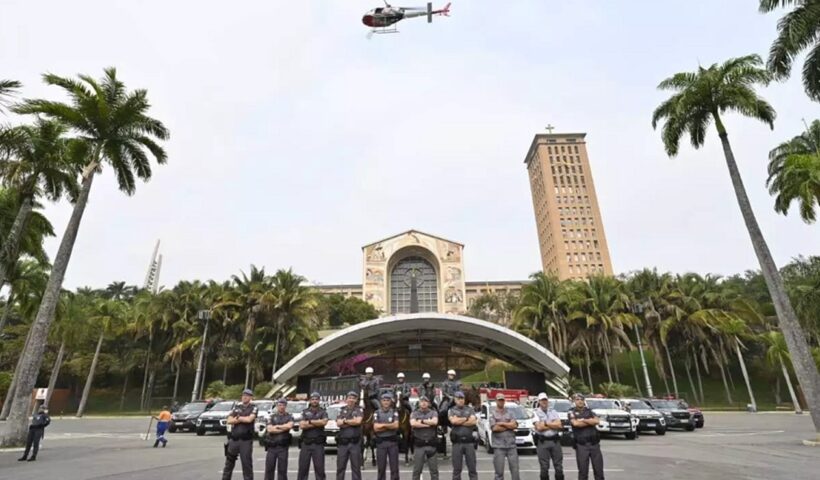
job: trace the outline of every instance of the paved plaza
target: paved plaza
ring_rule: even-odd
[[[813,429],[808,415],[783,414],[707,413],[705,428],[692,432],[670,432],[664,436],[644,435],[634,441],[607,437],[602,443],[605,459],[606,477],[610,479],[815,479],[820,468],[820,449],[802,446],[800,440],[812,437]],[[80,419],[56,418],[48,429],[37,463],[17,462],[21,450],[0,450],[0,480],[40,480],[44,478],[66,480],[113,479],[218,479],[223,465],[222,436],[197,437],[193,434],[170,434],[168,448],[152,449],[153,437],[148,441],[142,440],[148,425],[147,418]],[[536,456],[530,454],[521,455],[522,479],[535,480],[539,478]],[[493,479],[491,457],[479,446],[479,479]],[[567,479],[577,478],[573,450],[567,446],[564,450]],[[257,479],[263,479],[264,449],[255,444],[254,463]],[[450,480],[451,476],[450,459],[440,460],[441,478]],[[328,478],[335,478],[335,455],[329,454],[327,458]],[[299,450],[291,448],[290,478],[295,478],[295,460]],[[375,469],[369,466],[363,476],[365,480],[376,480]],[[402,465],[401,478],[410,478],[410,469]],[[242,479],[238,466],[233,478]]]

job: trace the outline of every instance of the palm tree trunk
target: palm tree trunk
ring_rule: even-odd
[[[179,380],[181,368],[181,366],[178,361],[176,365],[176,369],[175,378],[172,397],[172,402],[175,402],[176,400],[178,389]]]
[[[17,262],[19,246],[24,232],[24,227],[33,209],[33,197],[29,196],[25,196],[17,213],[11,228],[7,236],[3,241],[3,245],[0,251],[0,289],[5,284],[8,274],[5,267],[7,265],[13,265]]]
[[[97,343],[94,356],[91,365],[78,409],[76,417],[82,417],[84,413],[86,405],[90,392],[93,381],[93,379],[98,361],[101,348],[104,337],[104,330],[102,330]]]
[[[140,410],[143,411],[146,409],[146,398],[148,382],[148,376],[150,368],[150,361],[153,338],[153,332],[149,336],[149,344],[148,348],[146,352],[146,358],[144,367],[142,388],[140,400]]]
[[[251,353],[248,353],[248,355],[246,361],[246,366],[245,377],[244,388],[249,388],[251,372],[252,363],[251,358]]]
[[[223,364],[222,382],[225,383],[227,378],[227,374],[228,364],[226,360]]]
[[[638,392],[640,396],[643,396],[642,388],[641,387],[640,382],[638,379],[637,373],[634,362],[631,352],[627,352],[629,353],[629,357],[631,369],[632,370],[634,383]]]
[[[605,365],[607,373],[608,382],[613,384],[613,380],[612,378],[608,351],[607,353],[604,349],[604,355]]]
[[[586,365],[587,375],[589,382],[590,393],[594,394],[594,389],[593,380],[591,374],[590,364],[591,364],[588,347],[585,351],[586,359]]]
[[[146,409],[150,412],[152,397],[154,385],[155,375],[155,370],[151,369],[149,376],[147,389],[146,404]]]
[[[801,327],[786,291],[785,286],[755,217],[749,200],[724,126],[716,112],[713,114],[726,158],[727,165],[739,206],[771,297],[777,314],[776,317],[787,344],[798,381],[802,388],[811,414],[817,436],[820,437],[820,377],[805,335]]]
[[[679,396],[679,391],[674,367],[668,346],[665,346],[665,350],[668,363],[670,368],[670,372],[672,379],[675,397],[678,398]]]
[[[781,356],[780,363],[783,375],[786,380],[788,390],[795,409],[795,413],[802,414],[802,409],[799,403],[797,398],[787,369],[785,364]]]
[[[614,371],[615,382],[619,384],[622,382],[620,380],[618,366],[616,361],[613,361],[612,365],[613,373]]]
[[[0,421],[3,421],[7,419],[10,413],[13,401],[18,384],[19,375],[23,357],[22,353],[17,362],[8,391],[5,397],[3,407],[0,413]],[[31,335],[31,330],[29,330],[24,345],[23,352],[28,345]]]
[[[11,312],[14,300],[13,291],[10,287],[4,310],[1,318],[0,319],[0,332],[1,334],[7,322]]]
[[[121,396],[119,408],[120,411],[123,411],[127,393],[127,390],[129,375],[127,371],[124,376],[123,387],[121,392]]]
[[[275,383],[275,374],[277,370],[278,357],[280,346],[280,336],[281,330],[277,328],[277,330],[274,359],[273,364],[271,378],[271,384]]]
[[[699,365],[700,363],[700,359],[696,352],[693,355],[696,375],[698,383],[699,397],[699,401],[700,405],[704,405],[705,401],[703,390],[702,379]]]
[[[745,381],[749,395],[751,403],[752,411],[756,412],[757,408],[756,401],[754,396],[746,366],[740,347],[739,341],[735,338],[735,348],[741,368],[743,377]]]
[[[731,395],[727,381],[724,367],[722,363],[718,360],[718,367],[719,367],[723,383],[727,400],[727,402],[731,405],[733,404],[733,400]]]
[[[20,381],[14,396],[9,417],[0,434],[0,447],[19,445],[24,441],[28,430],[28,418],[30,410],[30,393],[35,384],[42,360],[50,328],[53,322],[65,274],[68,266],[92,185],[99,152],[95,152],[93,162],[84,170],[82,185],[64,234],[57,252],[51,272],[43,294],[39,309],[31,328],[31,339],[22,354],[23,359],[20,366]]]
[[[778,406],[782,403],[781,393],[780,392],[781,388],[780,384],[781,384],[780,378],[776,376],[776,382],[774,392],[775,401],[775,405]]]
[[[49,379],[49,383],[47,389],[46,398],[43,405],[44,407],[48,408],[51,398],[53,394],[56,383],[63,360],[65,348],[65,340],[62,340],[60,346],[52,371]]]
[[[691,392],[691,398],[695,398],[697,401],[697,392],[693,378],[691,375],[691,367],[688,357],[684,363],[685,370],[688,380],[690,384]]]

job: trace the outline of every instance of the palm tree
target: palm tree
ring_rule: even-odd
[[[10,156],[6,159],[0,159],[0,178],[6,186],[14,188],[19,194],[19,207],[13,224],[8,232],[2,238],[2,249],[0,249],[0,287],[5,283],[7,274],[5,266],[14,263],[18,257],[18,251],[25,234],[26,225],[36,204],[36,197],[44,196],[53,201],[57,201],[66,193],[72,200],[77,194],[77,164],[74,157],[79,148],[77,144],[65,138],[67,129],[61,122],[39,119],[32,125],[23,125],[12,128],[9,133],[12,139],[8,148]]]
[[[801,216],[806,223],[813,223],[816,219],[815,204],[820,204],[820,120],[814,120],[805,132],[778,146],[769,153],[770,162],[768,168],[769,175],[767,181],[770,194],[775,195],[775,211],[786,215],[793,201],[798,201]]]
[[[775,331],[769,331],[761,335],[762,340],[768,345],[766,354],[767,360],[771,366],[779,366],[785,379],[796,413],[802,413],[802,409],[797,399],[791,380],[786,364],[789,359],[789,353],[782,333]]]
[[[253,379],[252,372],[255,368],[258,357],[258,351],[264,345],[256,339],[256,325],[262,311],[260,300],[271,288],[270,278],[265,274],[264,267],[260,269],[251,264],[250,275],[240,272],[240,276],[235,275],[231,276],[236,288],[231,292],[233,294],[228,303],[223,303],[222,307],[232,307],[238,309],[245,322],[242,346],[242,350],[246,354],[245,381],[245,388],[251,388]]]
[[[58,308],[54,334],[60,345],[50,376],[44,406],[48,407],[63,363],[66,350],[66,346],[70,347],[76,344],[79,340],[80,333],[82,329],[80,323],[85,320],[86,313],[87,299],[81,295],[77,295],[71,292],[64,291]]]
[[[553,275],[538,272],[530,276],[531,282],[522,288],[520,302],[513,315],[513,329],[548,347],[550,351],[563,358],[567,354],[568,346],[570,342],[567,330],[567,293],[566,285]]]
[[[779,78],[789,77],[794,59],[805,50],[810,50],[803,65],[803,83],[807,95],[814,100],[820,100],[820,42],[817,37],[820,32],[820,3],[816,0],[760,0],[760,11],[764,13],[770,12],[778,8],[794,5],[794,9],[779,20],[777,28],[779,34],[771,46],[767,64],[768,68]]]
[[[22,87],[22,84],[18,81],[10,80],[6,80],[0,79],[0,112],[2,112],[4,108],[8,106],[8,99],[15,94],[18,89]]]
[[[743,57],[731,59],[719,65],[715,64],[707,68],[701,67],[695,72],[679,73],[661,82],[658,88],[677,92],[655,110],[652,120],[653,127],[657,127],[660,120],[665,120],[662,136],[667,154],[674,157],[678,152],[681,139],[688,132],[692,144],[696,149],[703,145],[708,127],[713,121],[719,135],[737,200],[776,310],[779,323],[788,344],[798,378],[805,391],[816,430],[820,435],[820,376],[811,356],[808,344],[786,292],[785,287],[753,212],[721,116],[727,112],[735,112],[762,121],[772,127],[776,113],[773,108],[754,91],[755,85],[767,85],[772,77],[762,66],[762,60],[756,54]]]
[[[154,139],[165,140],[169,135],[163,123],[146,115],[150,107],[145,90],[127,91],[125,85],[117,78],[115,69],[108,68],[100,82],[84,74],[76,80],[51,74],[44,75],[45,82],[62,88],[70,96],[71,104],[45,100],[28,100],[14,110],[22,114],[36,114],[64,122],[83,140],[88,157],[83,171],[80,191],[54,261],[54,265],[41,306],[33,323],[31,340],[23,353],[20,387],[16,393],[11,413],[0,441],[0,446],[20,443],[26,434],[30,400],[28,393],[34,385],[66,272],[95,174],[106,164],[113,167],[120,189],[129,195],[135,192],[135,176],[148,181],[152,172],[149,154],[161,165],[166,161],[165,151]]]
[[[83,416],[93,381],[103,341],[106,335],[112,332],[119,324],[123,317],[124,309],[122,302],[116,300],[96,299],[92,304],[90,308],[91,315],[88,320],[93,330],[100,331],[91,365],[88,374],[76,416],[81,417]]]

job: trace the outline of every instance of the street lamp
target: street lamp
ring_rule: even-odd
[[[191,401],[195,401],[199,398],[201,391],[200,385],[205,355],[205,348],[207,337],[209,322],[211,315],[210,310],[200,310],[197,315],[197,319],[205,322],[205,325],[199,355],[199,360],[197,366],[192,394]]]
[[[637,339],[638,346],[640,354],[642,368],[646,385],[648,395],[650,398],[654,396],[646,362],[643,350],[641,337],[637,323],[633,325]],[[644,309],[642,304],[638,303],[633,306],[633,313],[637,316],[643,316]]]

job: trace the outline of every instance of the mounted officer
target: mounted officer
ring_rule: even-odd
[[[422,376],[422,383],[419,388],[419,396],[425,396],[431,401],[432,408],[436,409],[435,395],[436,397],[435,385],[431,383],[431,377],[428,372],[424,372]]]
[[[394,387],[394,392],[398,406],[405,409],[410,413],[412,409],[409,402],[412,391],[411,387],[405,380],[405,374],[400,371],[397,375],[397,382]]]
[[[374,376],[374,369],[368,366],[365,370],[365,375],[361,377],[359,383],[360,389],[364,391],[366,396],[365,401],[369,401],[373,406],[374,410],[379,410],[379,393],[381,386],[381,381],[379,377]]]

